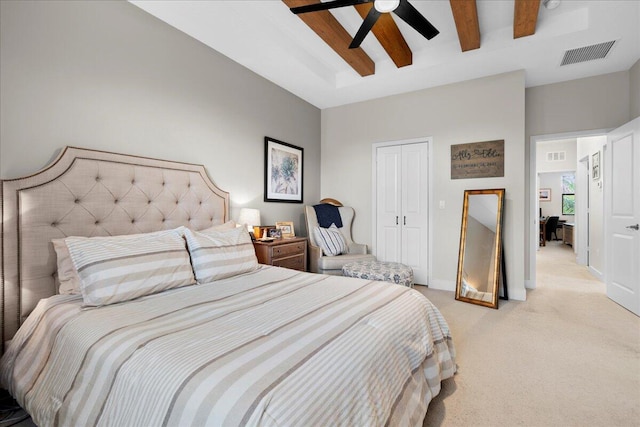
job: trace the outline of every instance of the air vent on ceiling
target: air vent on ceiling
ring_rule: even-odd
[[[605,58],[608,53],[615,43],[615,41],[611,41],[602,43],[569,50],[565,52],[561,65],[561,66],[573,64],[588,61]]]

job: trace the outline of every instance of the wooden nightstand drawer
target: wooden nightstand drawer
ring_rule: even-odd
[[[305,255],[297,255],[291,257],[278,259],[274,259],[272,265],[287,268],[305,271]]]
[[[266,242],[264,241],[254,241],[254,247],[256,254],[259,263],[293,269],[306,271],[307,265],[307,242],[306,238],[292,238],[290,239],[284,239]]]
[[[305,251],[306,247],[306,241],[304,242],[300,242],[285,244],[273,247],[272,255],[274,259],[278,257],[284,257],[292,255],[299,254]]]

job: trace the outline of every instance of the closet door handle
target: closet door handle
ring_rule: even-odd
[[[407,226],[406,225],[406,216],[404,216],[403,219],[403,225]]]
[[[396,216],[396,224],[397,226],[399,224],[398,219],[399,221],[399,217],[397,216]]]

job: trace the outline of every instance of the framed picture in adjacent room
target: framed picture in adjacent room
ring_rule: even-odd
[[[265,179],[264,202],[279,202],[302,203],[303,199],[303,149],[299,147],[265,136]]]
[[[551,201],[551,189],[547,188],[543,188],[539,189],[539,201]]]
[[[595,180],[599,180],[600,178],[601,173],[600,160],[600,151],[598,151],[592,155],[592,179]]]

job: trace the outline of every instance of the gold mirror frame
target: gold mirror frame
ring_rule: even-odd
[[[505,189],[484,189],[482,190],[465,190],[462,219],[458,264],[455,299],[492,308],[498,309],[499,289],[500,280],[503,276],[502,249],[502,223]],[[466,267],[482,270],[471,280]],[[495,205],[485,197],[479,198],[473,196],[485,196],[492,195],[497,196]],[[483,229],[482,233],[469,232],[470,222],[474,231],[477,227]],[[469,214],[471,204],[471,209],[476,211],[479,218],[475,218]],[[477,277],[487,277],[486,284],[481,282]],[[483,234],[481,240],[474,238],[478,234]],[[469,235],[475,240],[468,245]],[[491,229],[495,226],[495,232]],[[495,222],[490,221],[493,217]]]

